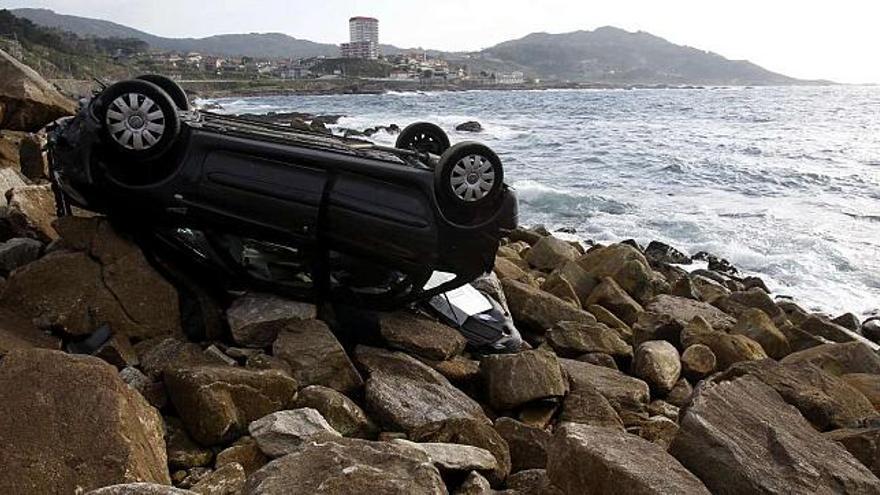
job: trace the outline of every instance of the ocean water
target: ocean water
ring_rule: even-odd
[[[848,310],[863,315],[880,308],[880,87],[771,87],[763,88],[712,88],[700,90],[632,90],[478,91],[443,93],[392,93],[381,95],[293,96],[213,99],[231,113],[287,111],[345,115],[336,126],[361,129],[381,124],[433,121],[448,131],[453,142],[477,138],[494,148],[505,164],[505,180],[519,191],[521,223],[576,228],[579,237],[602,242],[634,238],[643,244],[658,239],[691,254],[704,250],[728,259],[746,273],[762,276],[775,294],[794,297],[802,306],[835,314]],[[479,134],[454,132],[454,125],[468,120],[480,121],[485,130]],[[393,143],[395,136],[381,133],[372,138],[379,142]]]

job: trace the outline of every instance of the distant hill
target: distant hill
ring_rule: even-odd
[[[664,39],[645,32],[630,32],[612,27],[604,27],[591,31],[579,31],[561,34],[534,33],[520,39],[505,42],[484,50],[481,54],[483,58],[512,62],[532,69],[537,75],[550,79],[617,83],[676,84],[792,84],[800,81],[766,70],[750,62],[729,60],[717,54],[671,43]]]
[[[464,54],[428,50],[431,55],[443,55],[452,61],[469,65],[472,70],[492,72],[522,71],[529,76],[548,80],[627,84],[665,84],[746,85],[797,84],[806,82],[775,73],[747,61],[729,60],[718,54],[675,44],[646,32],[630,32],[612,27],[604,27],[591,31],[579,31],[561,34],[534,33],[520,39],[504,42],[479,52]],[[13,9],[12,13],[40,25],[58,28],[81,36],[141,39],[155,49],[232,56],[303,58],[317,56],[338,57],[338,46],[298,39],[279,33],[224,34],[203,38],[164,38],[108,21],[58,14],[48,9]],[[406,50],[390,45],[380,45],[384,54],[397,54]]]

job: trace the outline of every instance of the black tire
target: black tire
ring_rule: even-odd
[[[488,146],[474,142],[461,142],[451,147],[443,153],[435,169],[435,186],[441,205],[455,208],[460,211],[477,208],[495,202],[501,193],[503,185],[503,169],[500,159]]]
[[[179,133],[181,125],[176,106],[170,96],[158,86],[150,82],[142,80],[127,80],[112,85],[103,91],[95,100],[94,114],[101,125],[102,138],[111,152],[134,161],[143,162],[157,159],[172,148]]]
[[[442,155],[446,150],[450,148],[450,142],[446,133],[438,126],[434,124],[426,122],[419,122],[411,124],[402,130],[396,141],[395,147],[399,149],[404,149],[437,155]]]
[[[168,94],[179,110],[185,111],[190,109],[189,101],[185,92],[179,84],[175,81],[166,76],[155,74],[147,74],[136,77],[136,79],[150,82],[158,86]]]

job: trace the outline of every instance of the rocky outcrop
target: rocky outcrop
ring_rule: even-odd
[[[589,493],[602,494],[663,494],[674,493],[709,494],[702,482],[659,446],[633,435],[611,429],[586,425],[566,424],[557,430],[548,449],[547,473],[554,486],[559,488],[563,493],[572,495],[584,493],[585,487],[589,487]]]
[[[375,442],[353,439],[343,439],[329,442],[318,442],[307,445],[296,452],[273,461],[249,477],[243,491],[244,495],[278,495],[296,493],[363,493],[408,495],[413,493],[442,495],[447,493],[442,478],[425,453],[408,445],[390,442]]]
[[[34,132],[60,117],[73,114],[76,110],[76,103],[63,96],[32,69],[16,60],[4,51],[0,50],[0,128]]]
[[[736,379],[702,387],[682,416],[680,430],[669,450],[683,465],[696,475],[715,493],[878,493],[880,481],[840,445],[823,437],[793,408],[787,405],[775,390],[753,377],[743,376]]]
[[[67,355],[58,351],[32,349],[10,351],[0,362],[0,463],[7,471],[0,479],[0,493],[73,493],[77,488],[89,490],[109,485],[142,481],[170,485],[161,417],[138,393],[128,387],[118,376],[115,368],[92,357]]]
[[[875,475],[880,476],[880,428],[874,427],[862,428],[841,429],[832,431],[825,434],[825,437],[841,444],[857,459],[866,467],[872,471]]]

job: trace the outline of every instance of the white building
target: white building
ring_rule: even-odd
[[[354,58],[377,59],[379,55],[379,35],[378,20],[374,18],[357,16],[350,18],[349,22],[350,32],[350,42],[341,44],[341,54],[343,58]]]

